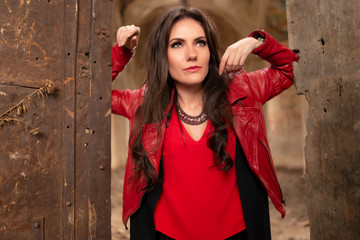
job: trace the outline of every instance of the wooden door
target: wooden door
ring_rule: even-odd
[[[109,112],[111,104],[111,42],[113,1],[87,0],[60,1],[56,0],[39,1],[19,0],[19,1],[0,1],[0,115],[0,208],[0,239],[111,239],[110,208],[110,119]],[[51,94],[51,83],[55,88]]]

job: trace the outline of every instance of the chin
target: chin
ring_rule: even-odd
[[[180,83],[187,86],[192,86],[201,85],[204,80],[205,79],[200,78],[202,79],[197,78],[195,79],[188,79],[185,81],[181,81]]]
[[[185,74],[187,75],[178,76],[180,77],[173,78],[176,83],[180,85],[186,86],[188,87],[200,85],[202,84],[206,77],[206,75],[202,74],[190,74],[192,75]],[[181,79],[182,80],[177,80],[177,79]]]

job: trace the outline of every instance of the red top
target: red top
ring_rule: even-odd
[[[213,151],[206,146],[207,139],[212,130],[209,121],[201,139],[198,141],[193,140],[186,130],[182,123],[178,119],[174,110],[171,119],[165,134],[163,153],[164,179],[163,190],[154,212],[155,229],[169,236],[178,240],[200,240],[204,239],[209,240],[217,240],[227,238],[245,229],[245,225],[236,179],[235,167],[233,167],[227,172],[218,169],[217,167],[213,167]],[[235,157],[235,136],[233,131],[229,131],[229,141],[226,149],[232,159]]]

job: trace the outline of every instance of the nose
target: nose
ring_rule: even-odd
[[[192,61],[197,60],[197,55],[198,55],[196,50],[195,47],[191,46],[188,47],[187,59],[188,61]]]

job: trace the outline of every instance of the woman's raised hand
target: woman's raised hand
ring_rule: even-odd
[[[252,37],[247,37],[245,38],[240,40],[229,46],[226,50],[221,60],[219,68],[219,72],[220,76],[225,70],[231,77],[231,74],[235,73],[237,71],[241,70],[248,55],[256,48],[262,44],[262,41],[260,41]]]
[[[117,43],[121,48],[121,46],[125,46],[127,48],[132,51],[135,49],[138,44],[138,40],[140,35],[140,28],[134,25],[126,25],[128,26],[123,26],[118,29],[117,32]]]

